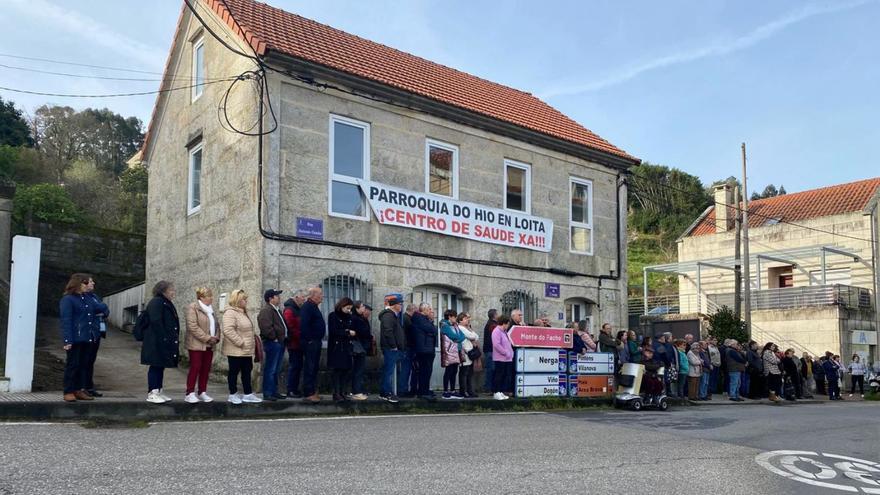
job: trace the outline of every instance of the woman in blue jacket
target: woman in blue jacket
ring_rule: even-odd
[[[89,293],[91,275],[76,272],[71,277],[65,289],[65,293],[60,302],[61,327],[64,344],[63,348],[67,352],[64,376],[64,401],[94,400],[85,390],[87,377],[89,357],[93,346],[100,338],[100,314],[106,314],[107,306],[96,301]]]

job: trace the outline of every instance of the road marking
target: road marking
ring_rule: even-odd
[[[539,411],[523,411],[519,412],[479,413],[449,413],[415,414],[375,415],[352,416],[348,415],[342,416],[328,416],[285,418],[221,419],[213,420],[167,421],[157,421],[149,423],[149,426],[167,424],[191,424],[195,423],[202,424],[245,423],[268,422],[296,422],[340,420],[385,419],[394,419],[405,418],[410,419],[427,418],[481,416],[520,415],[541,415],[547,413]]]
[[[38,426],[53,425],[76,424],[76,423],[47,422],[46,422],[0,422],[0,426]]]
[[[853,493],[880,494],[880,463],[873,462],[842,455],[807,451],[780,450],[761,453],[754,458],[757,463],[769,471],[791,480],[824,488]]]

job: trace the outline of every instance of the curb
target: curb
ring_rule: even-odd
[[[551,398],[547,399],[513,399],[502,401],[487,399],[477,399],[450,401],[438,400],[431,402],[415,399],[402,399],[397,405],[376,399],[360,402],[345,402],[337,403],[327,400],[317,404],[310,404],[292,400],[266,403],[234,405],[224,401],[208,403],[190,404],[180,401],[156,405],[140,401],[100,401],[68,403],[54,401],[7,403],[0,405],[0,420],[13,421],[89,421],[108,422],[179,421],[219,419],[246,419],[329,416],[334,415],[405,414],[489,412],[513,412],[581,409],[611,406],[611,399],[586,399]]]

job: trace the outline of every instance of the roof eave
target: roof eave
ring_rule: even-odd
[[[709,205],[703,212],[676,240],[676,242],[684,241],[684,238],[689,237],[693,231],[708,215],[714,208],[714,205]]]
[[[626,170],[641,163],[638,158],[627,158],[561,139],[456,106],[402,90],[388,85],[270,49],[266,51],[265,60],[269,64],[279,66],[294,73],[307,78],[336,81],[357,92],[362,92],[374,97],[388,100],[439,117],[466,125],[509,137],[545,148],[564,153],[615,169]]]

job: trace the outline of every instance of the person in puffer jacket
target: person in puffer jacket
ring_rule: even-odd
[[[463,399],[462,395],[456,393],[457,377],[460,361],[461,343],[465,340],[463,332],[457,326],[457,311],[448,308],[444,313],[444,318],[441,323],[441,366],[445,368],[443,380],[443,385],[444,389],[443,394],[443,399]]]
[[[779,359],[776,354],[778,347],[772,342],[767,342],[764,347],[761,354],[764,368],[764,375],[766,378],[768,389],[769,400],[776,402],[780,400],[778,396],[781,392],[782,381],[782,377],[779,365]]]

